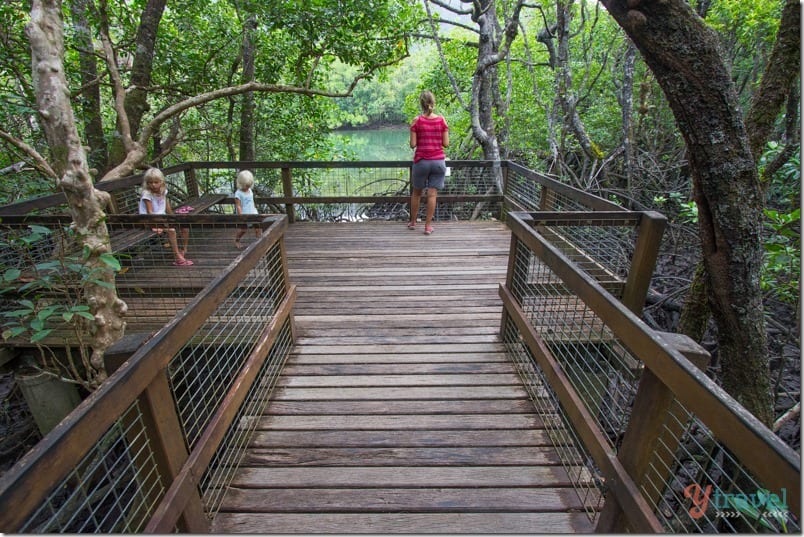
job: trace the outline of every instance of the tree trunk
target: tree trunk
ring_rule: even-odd
[[[752,156],[731,76],[719,49],[718,38],[683,0],[603,0],[605,7],[631,38],[664,91],[687,146],[699,219],[704,262],[709,276],[709,301],[717,326],[723,385],[728,392],[766,424],[772,424],[773,418],[763,306],[759,282],[762,260],[761,228],[762,200],[757,169]]]
[[[25,29],[31,45],[33,75],[37,107],[50,149],[53,169],[61,179],[59,184],[65,193],[73,219],[72,228],[79,242],[89,252],[88,267],[100,275],[99,279],[109,284],[108,288],[87,283],[86,294],[94,321],[90,330],[91,365],[94,370],[87,372],[89,388],[97,387],[106,377],[103,355],[106,349],[123,335],[125,324],[122,318],[126,310],[126,304],[118,298],[114,286],[114,273],[101,261],[99,255],[110,252],[110,243],[104,211],[110,200],[109,194],[94,188],[69,99],[70,93],[64,70],[64,54],[62,8],[60,0],[33,0],[30,20]]]
[[[572,76],[572,70],[570,63],[569,41],[571,33],[572,12],[571,7],[573,0],[566,2],[562,0],[556,4],[557,22],[557,28],[556,32],[558,41],[556,63],[556,70],[557,90],[556,97],[563,113],[564,124],[571,132],[586,156],[591,159],[600,160],[605,156],[592,142],[587,133],[576,108],[577,98],[573,89]]]
[[[147,100],[148,87],[151,83],[151,74],[153,66],[154,52],[159,24],[166,4],[166,0],[148,0],[141,17],[136,39],[136,53],[133,60],[130,82],[130,90],[126,93],[125,108],[129,122],[132,138],[136,138],[140,128],[142,117],[149,108]]]
[[[129,153],[122,142],[121,136],[129,136],[133,139],[137,139],[144,115],[149,109],[147,98],[151,81],[151,74],[153,66],[154,52],[158,29],[165,6],[167,0],[148,0],[141,16],[136,38],[136,53],[133,59],[130,79],[128,84],[124,102],[124,107],[128,122],[128,133],[122,133],[116,138],[111,151],[110,160],[113,165],[118,165],[128,157]],[[118,130],[124,128],[118,122]]]
[[[96,170],[94,174],[96,178],[102,176],[107,169],[108,149],[103,128],[101,106],[100,85],[98,80],[97,57],[95,53],[87,12],[90,6],[88,0],[74,0],[69,4],[78,47],[81,76],[81,84],[84,89],[79,97],[81,112],[83,116],[84,132],[85,138],[89,147],[88,164],[92,169]]]
[[[626,190],[632,198],[633,181],[633,164],[634,164],[632,143],[633,131],[631,119],[633,112],[633,103],[634,75],[636,55],[636,49],[633,44],[629,40],[624,57],[623,64],[623,80],[619,98],[621,109],[623,141],[622,140],[623,152],[623,170],[626,180]]]
[[[750,146],[755,162],[760,159],[766,142],[769,138],[778,116],[790,94],[793,83],[800,75],[800,35],[801,29],[799,0],[787,0],[783,9],[780,25],[772,53],[762,78],[759,90],[754,94],[749,111],[746,117],[746,124],[750,139]]]
[[[243,95],[241,110],[240,126],[239,159],[245,161],[255,161],[255,113],[256,109],[254,92],[248,92]],[[257,24],[253,15],[245,21],[243,34],[242,53],[243,68],[242,79],[243,84],[254,81],[255,77],[255,46],[252,38]]]

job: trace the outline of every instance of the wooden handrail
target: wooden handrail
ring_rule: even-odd
[[[509,223],[516,241],[520,241],[556,274],[567,288],[584,302],[605,324],[634,357],[638,357],[644,364],[674,395],[681,404],[700,419],[746,468],[762,482],[778,490],[787,489],[790,510],[796,517],[800,516],[800,460],[796,453],[763,424],[661,337],[648,327],[631,311],[575,266],[559,251],[538,235],[532,227],[529,215],[524,213],[510,213]],[[642,476],[632,476],[637,482]]]
[[[255,242],[238,257],[175,317],[149,340],[124,364],[47,435],[20,461],[0,479],[0,505],[14,507],[0,510],[0,527],[5,531],[16,531],[38,506],[44,497],[76,467],[87,452],[166,368],[170,360],[215,310],[220,302],[246,275],[269,250],[279,243],[287,227],[285,216],[267,218],[268,232],[261,240]],[[191,222],[203,216],[193,216],[183,220]],[[180,437],[169,441],[183,442]],[[64,217],[47,217],[51,220]]]

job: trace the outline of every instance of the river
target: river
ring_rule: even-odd
[[[329,133],[338,153],[347,152],[351,158],[354,153],[354,159],[362,161],[407,161],[412,159],[412,151],[409,146],[409,131],[406,125],[400,126],[364,129],[337,130]]]

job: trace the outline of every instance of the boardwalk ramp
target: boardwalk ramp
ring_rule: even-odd
[[[511,232],[500,222],[439,223],[433,236],[406,229],[404,223],[294,224],[285,235],[290,278],[298,287],[295,348],[214,523],[214,532],[311,533],[544,533],[591,531],[592,527],[515,370],[498,336],[502,306],[497,291],[505,276]]]

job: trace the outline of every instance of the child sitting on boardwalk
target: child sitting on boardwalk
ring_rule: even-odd
[[[236,180],[237,189],[233,196],[237,214],[258,214],[254,199],[253,192],[251,188],[254,183],[254,178],[252,173],[247,170],[243,170],[238,173]],[[238,229],[235,239],[235,245],[239,250],[243,247],[240,241],[245,234],[249,225],[243,225]],[[254,225],[255,237],[260,238],[260,228]]]
[[[150,168],[144,173],[141,198],[139,204],[139,213],[156,215],[165,214],[173,214],[167,194],[167,187],[163,173],[158,168]],[[191,260],[185,258],[189,240],[189,228],[181,228],[182,240],[182,248],[179,249],[177,238],[176,229],[172,228],[153,228],[153,231],[160,235],[165,231],[175,258],[174,265],[179,266],[190,266],[194,264]]]

